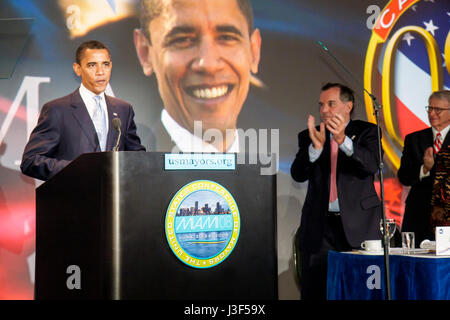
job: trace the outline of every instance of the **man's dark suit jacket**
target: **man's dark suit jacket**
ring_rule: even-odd
[[[21,165],[21,169],[24,174],[42,180],[47,180],[53,176],[81,154],[93,152],[100,152],[99,142],[94,125],[78,90],[64,97],[51,101],[44,105],[36,125],[25,148]],[[118,138],[118,132],[113,127],[111,122],[114,117],[120,118],[122,134],[120,141],[119,150],[124,151],[145,151],[136,132],[136,126],[134,120],[134,112],[130,104],[120,99],[105,95],[105,100],[107,105],[109,121],[109,128],[106,146],[106,150],[112,150]]]
[[[353,141],[354,154],[349,157],[339,149],[337,164],[337,187],[340,211],[343,226],[347,240],[352,247],[359,248],[361,243],[365,240],[376,239],[381,239],[381,234],[379,226],[381,211],[380,201],[374,188],[374,175],[378,170],[379,165],[378,156],[377,130],[375,125],[359,120],[349,121],[344,133]],[[298,134],[299,150],[291,167],[291,174],[294,180],[300,182],[309,181],[307,193],[302,212],[298,243],[301,250],[313,253],[319,251],[323,238],[325,221],[328,210],[329,200],[329,184],[331,168],[330,159],[330,133],[326,130],[326,141],[320,157],[313,163],[309,162],[308,146],[312,143],[307,129]]]
[[[426,149],[433,146],[433,135],[431,127],[426,129],[414,132],[405,137],[403,153],[401,159],[401,164],[397,174],[400,182],[406,186],[411,186],[406,202],[401,231],[406,231],[415,232],[415,239],[416,246],[417,248],[424,239],[434,239],[430,222],[431,200],[432,187],[435,174],[434,168],[430,171],[430,176],[424,178],[420,181],[420,168],[423,164],[423,157]],[[440,150],[447,148],[450,142],[450,134],[447,135]]]

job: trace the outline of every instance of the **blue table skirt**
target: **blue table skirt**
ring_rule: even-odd
[[[380,300],[385,299],[384,266],[384,255],[379,256],[345,253],[330,251],[328,257],[327,295],[328,300]],[[395,300],[450,300],[450,258],[427,258],[397,255],[389,255],[390,271],[391,297]]]

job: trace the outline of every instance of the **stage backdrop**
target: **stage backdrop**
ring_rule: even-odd
[[[399,0],[388,1],[335,0],[253,0],[255,26],[261,30],[262,44],[260,68],[238,121],[238,128],[261,130],[267,129],[269,145],[271,134],[279,136],[278,145],[272,145],[272,151],[277,152],[280,160],[277,181],[278,266],[280,299],[299,299],[292,256],[292,239],[299,224],[301,211],[306,191],[306,184],[294,183],[288,171],[297,151],[297,133],[306,128],[308,114],[319,117],[317,102],[321,85],[329,81],[343,82],[356,90],[355,118],[374,122],[372,102],[362,91],[362,84],[376,95],[384,107],[382,115],[385,155],[385,193],[387,216],[395,218],[400,227],[407,189],[402,188],[396,177],[405,134],[429,125],[424,107],[432,90],[450,87],[449,70],[450,43],[449,38],[449,6],[446,0],[423,1]],[[23,150],[30,133],[36,123],[39,112],[45,102],[72,92],[80,85],[72,69],[75,50],[82,41],[93,39],[101,40],[110,48],[114,65],[108,93],[131,102],[135,110],[138,132],[149,151],[155,150],[154,127],[159,123],[162,104],[154,77],[144,77],[133,44],[133,30],[139,26],[137,0],[5,0],[0,3],[0,166],[0,299],[32,299],[34,281],[35,223],[35,188],[41,183],[21,175],[19,168]],[[348,75],[332,56],[339,59],[357,79]],[[331,56],[319,44],[319,40],[332,52]]]

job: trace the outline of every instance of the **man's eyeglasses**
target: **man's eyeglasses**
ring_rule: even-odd
[[[442,111],[446,110],[450,110],[450,108],[439,108],[430,106],[426,106],[425,108],[428,113],[431,113],[433,110],[436,114],[440,114]]]

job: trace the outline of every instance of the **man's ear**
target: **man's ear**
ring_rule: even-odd
[[[73,65],[73,69],[76,75],[80,77],[81,75],[81,67],[78,63],[74,62]]]
[[[150,45],[149,41],[141,29],[135,29],[133,34],[135,47],[136,49],[137,55],[143,70],[143,72],[146,76],[150,76],[153,72],[153,68],[151,59],[150,54],[150,49],[151,45]]]
[[[347,110],[348,110],[348,114],[350,115],[354,106],[352,102],[351,101],[347,101],[349,102],[346,102]]]
[[[252,73],[255,74],[258,72],[258,68],[260,59],[261,41],[261,37],[259,29],[255,29],[251,35],[250,37],[251,53],[252,54],[251,69]]]

